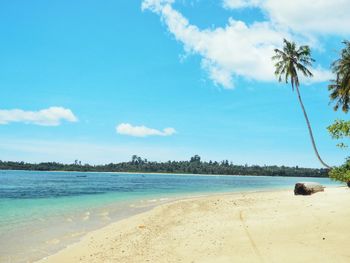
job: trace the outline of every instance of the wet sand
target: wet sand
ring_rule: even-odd
[[[183,200],[159,206],[147,212],[116,222],[96,231],[91,232],[82,238],[81,241],[51,256],[40,261],[45,263],[94,262],[98,263],[107,262],[129,263],[142,262],[213,262],[217,263],[226,262],[284,262],[350,262],[350,252],[349,248],[350,240],[350,189],[343,187],[326,189],[325,192],[317,193],[311,196],[294,196],[292,191],[285,191],[227,194]]]

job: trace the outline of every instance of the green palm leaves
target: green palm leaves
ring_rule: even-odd
[[[290,79],[292,86],[293,91],[295,87],[299,88],[299,84],[298,71],[299,71],[306,77],[311,77],[314,75],[308,70],[307,66],[312,66],[313,58],[311,58],[311,52],[309,46],[300,46],[298,49],[294,42],[290,42],[284,38],[284,45],[283,50],[275,49],[275,55],[271,58],[276,61],[275,68],[275,74],[280,82],[284,79],[287,84]]]
[[[330,99],[335,102],[334,110],[338,110],[339,106],[346,114],[348,112],[350,105],[350,41],[343,41],[345,48],[341,51],[339,59],[332,63],[332,70],[336,77],[336,79],[332,80],[330,85],[327,87],[330,91]]]

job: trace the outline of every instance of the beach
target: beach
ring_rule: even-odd
[[[348,205],[350,201],[350,189],[343,187],[331,187],[322,192],[309,196],[294,196],[293,191],[289,190],[263,192],[223,194],[181,200],[155,207],[151,210],[111,224],[105,227],[89,233],[78,242],[38,262],[42,263],[81,262],[188,262],[350,262],[350,252],[348,248],[350,241],[350,209]]]
[[[163,204],[186,199],[196,200],[197,197],[263,191],[279,191],[285,189],[292,189],[297,181],[310,181],[322,184],[327,187],[337,187],[343,185],[328,178],[246,176],[218,176],[163,174],[95,173],[55,172],[21,171],[2,171],[0,175],[0,262],[33,262],[56,253],[61,250],[75,243],[88,234],[116,222],[150,210]]]

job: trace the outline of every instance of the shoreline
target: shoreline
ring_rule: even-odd
[[[74,215],[71,214],[67,215],[63,221],[69,220],[64,229],[60,222],[55,222],[58,224],[55,228],[60,228],[61,233],[65,232],[64,234],[57,236],[50,235],[50,237],[35,245],[34,244],[30,247],[30,251],[37,251],[33,253],[26,254],[27,248],[21,243],[23,250],[18,247],[19,255],[11,253],[0,256],[0,261],[27,262],[35,262],[46,257],[59,252],[79,242],[87,235],[92,232],[97,231],[114,223],[131,218],[140,214],[146,213],[157,207],[179,201],[195,200],[202,198],[208,198],[212,196],[222,196],[249,193],[258,193],[276,191],[285,191],[284,187],[276,189],[261,189],[241,190],[237,192],[209,192],[185,193],[168,196],[166,198],[154,196],[144,199],[130,201],[126,201],[127,209],[132,209],[127,213],[123,213],[123,215],[113,219],[107,223],[101,221],[97,224],[102,224],[97,227],[95,226],[91,228],[92,224],[96,225],[96,220],[89,223],[89,228],[84,230],[80,229],[70,230],[68,231],[69,225],[72,220],[79,220],[79,216],[85,223],[85,218],[96,217],[106,214],[109,220],[111,220],[111,216],[110,212],[100,212],[103,210],[109,210],[111,205],[105,206],[106,209],[99,208],[95,211],[89,209],[85,211],[85,209]],[[40,225],[34,226],[37,232],[41,223],[36,223]],[[16,246],[14,242],[7,251],[12,251],[11,246]],[[41,231],[52,231],[45,227]],[[43,244],[51,245],[53,247],[47,247]]]
[[[40,262],[45,259],[62,251],[80,242],[88,235],[95,232],[103,229],[113,224],[117,224],[121,221],[127,220],[134,217],[139,215],[146,214],[154,209],[165,205],[172,204],[177,202],[194,200],[219,196],[224,196],[239,195],[259,193],[283,192],[287,190],[283,188],[278,188],[276,189],[270,189],[248,190],[243,190],[235,192],[214,192],[192,193],[184,194],[180,195],[176,195],[164,198],[156,198],[147,200],[147,204],[143,205],[139,207],[141,210],[135,213],[128,214],[121,217],[98,228],[90,230],[82,235],[76,240],[67,244],[62,248],[52,250],[54,251],[51,255],[38,259],[37,259],[32,262]],[[53,240],[58,241],[58,238]]]
[[[332,213],[344,213],[350,217],[350,209],[344,205],[350,201],[350,193],[346,187],[328,187],[325,192],[306,197],[292,195],[292,190],[277,190],[216,194],[196,197],[183,198],[159,205],[147,211],[112,223],[102,228],[88,233],[77,242],[54,254],[37,262],[47,262],[51,263],[66,262],[143,262],[148,258],[154,258],[149,262],[173,262],[175,258],[180,258],[186,262],[190,262],[187,257],[203,262],[212,257],[203,257],[202,253],[184,253],[191,247],[190,251],[197,250],[203,251],[211,250],[215,253],[226,255],[229,259],[215,262],[229,262],[234,259],[243,260],[244,258],[241,252],[234,256],[224,249],[226,245],[221,242],[222,247],[218,250],[214,249],[211,244],[202,244],[210,241],[225,239],[239,247],[238,251],[250,249],[250,261],[237,261],[241,262],[264,262],[259,259],[265,258],[268,251],[272,250],[278,254],[272,246],[266,251],[258,246],[255,250],[249,237],[262,235],[254,232],[261,232],[258,227],[265,229],[265,238],[271,236],[273,242],[284,237],[278,234],[266,236],[266,231],[271,232],[274,228],[282,227],[276,222],[272,224],[261,224],[261,218],[268,218],[267,223],[276,219],[270,215],[276,213],[271,206],[275,206],[281,210],[277,217],[281,216],[292,222],[284,222],[292,229],[296,230],[293,221],[293,215],[300,226],[304,222],[297,219],[314,205],[318,209],[310,211],[316,215],[321,214],[318,223],[309,218],[306,223],[316,224],[318,229],[324,227],[324,217],[330,216],[327,212],[330,208]],[[235,240],[225,235],[225,231],[215,231],[211,225],[215,225],[221,228],[220,224],[228,226],[228,230],[234,230],[242,233],[242,237],[236,237],[240,239],[248,239],[238,244]],[[347,219],[334,215],[334,221],[345,228],[341,232],[333,233],[339,235],[350,230],[350,222],[347,224]],[[292,250],[299,246],[300,242],[307,244],[307,240],[300,239],[300,230],[288,234],[296,239],[297,243],[291,245]],[[203,239],[195,235],[192,228],[198,228],[198,223],[203,233],[212,233]],[[289,206],[302,206],[299,214],[295,215],[289,211]],[[226,220],[227,214],[226,209],[237,215],[232,218],[232,222]],[[171,252],[175,243],[182,248],[176,253]],[[345,249],[340,242],[335,242],[337,250]],[[324,234],[312,231],[311,236],[316,236]],[[350,258],[350,254],[346,249],[341,252]],[[316,257],[313,253],[306,253],[305,257]],[[188,243],[187,236],[197,241]],[[318,262],[327,262],[321,259],[330,258],[324,255]],[[258,215],[260,220],[254,220],[253,215]],[[262,241],[256,239],[253,243],[259,243]],[[183,231],[174,231],[174,227]],[[262,204],[262,199],[269,202]],[[213,217],[209,221],[204,218]],[[140,240],[147,241],[144,245]],[[213,216],[213,210],[218,212]],[[159,237],[168,237],[163,239],[159,240]],[[315,242],[313,237],[309,242]],[[346,262],[340,260],[331,262]],[[178,237],[173,240],[169,237]],[[165,254],[159,251],[168,251]],[[350,242],[350,237],[345,240]],[[269,262],[279,262],[277,261],[264,261]],[[321,238],[321,243],[325,240]],[[264,242],[260,245],[264,246]]]

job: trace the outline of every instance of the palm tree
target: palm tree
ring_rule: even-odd
[[[336,76],[336,79],[331,81],[331,84],[327,87],[331,92],[330,97],[332,101],[336,101],[335,103],[334,110],[337,110],[341,106],[343,112],[347,113],[349,109],[350,105],[350,41],[343,41],[345,48],[341,51],[340,58],[332,63],[331,67],[333,72]]]
[[[324,167],[331,168],[321,158],[318,152],[313,135],[312,129],[304,106],[300,94],[299,88],[299,84],[298,72],[300,72],[306,77],[312,77],[313,75],[307,67],[312,66],[312,62],[315,60],[311,56],[311,52],[309,46],[303,46],[297,47],[295,43],[284,39],[284,45],[283,50],[275,49],[275,54],[272,58],[272,60],[276,61],[275,66],[275,74],[278,78],[280,83],[284,77],[286,84],[290,80],[292,86],[292,90],[296,90],[298,99],[300,104],[308,127],[309,133],[313,148],[318,159]]]

